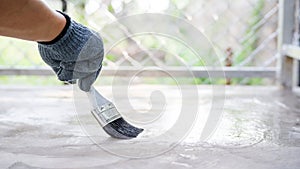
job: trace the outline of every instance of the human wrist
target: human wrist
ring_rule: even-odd
[[[54,42],[60,39],[58,38],[61,38],[70,24],[70,18],[62,13],[58,11],[55,11],[48,21],[45,21],[45,23],[42,30],[41,30],[44,34],[43,38],[37,42],[42,43],[46,43],[44,44],[52,43],[56,43]]]

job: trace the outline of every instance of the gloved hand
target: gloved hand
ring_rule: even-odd
[[[57,75],[59,80],[63,81],[72,82],[76,81],[78,79],[79,86],[81,90],[85,91],[89,91],[91,86],[96,79],[100,71],[101,70],[104,52],[103,46],[103,42],[101,38],[97,33],[78,23],[70,19],[66,14],[59,12],[65,16],[67,22],[65,27],[59,35],[55,39],[50,42],[39,42],[38,47],[40,54],[42,58],[54,71]]]

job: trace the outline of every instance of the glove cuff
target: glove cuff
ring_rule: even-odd
[[[45,56],[50,55],[53,57],[51,53],[47,52],[48,51],[44,49],[47,49],[51,51],[56,51],[58,55],[65,56],[64,59],[65,62],[72,61],[76,61],[79,54],[85,44],[89,39],[92,35],[94,33],[84,26],[74,21],[67,15],[61,12],[58,13],[61,13],[66,19],[68,23],[68,21],[70,22],[65,25],[65,27],[59,35],[53,40],[49,42],[38,42],[38,47],[41,54]],[[53,59],[60,60],[62,59],[57,58],[51,58]]]

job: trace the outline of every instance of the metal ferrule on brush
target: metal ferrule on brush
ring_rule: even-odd
[[[101,107],[97,107],[91,111],[94,116],[100,124],[100,125],[104,127],[104,126],[121,117],[120,113],[119,113],[114,105],[110,102],[109,102],[105,104],[100,106]]]

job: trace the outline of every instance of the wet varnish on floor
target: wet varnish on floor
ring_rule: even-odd
[[[235,169],[299,169],[300,163],[300,98],[291,92],[274,86],[268,87],[251,87],[241,86],[224,88],[225,98],[220,106],[221,116],[215,130],[209,139],[205,140],[200,139],[202,125],[201,116],[207,115],[211,109],[211,103],[219,100],[212,100],[211,86],[198,86],[198,118],[190,131],[174,146],[159,154],[146,158],[131,158],[132,153],[126,157],[126,150],[128,145],[136,155],[150,153],[169,144],[168,140],[164,141],[154,140],[155,136],[165,131],[173,116],[170,112],[174,113],[180,109],[181,98],[175,86],[156,86],[138,85],[129,89],[130,93],[128,97],[113,98],[111,87],[105,86],[98,86],[99,91],[105,96],[115,101],[122,114],[131,122],[146,128],[145,133],[138,138],[131,141],[110,139],[89,116],[89,112],[85,106],[79,107],[83,110],[77,110],[78,104],[74,106],[74,94],[71,86],[51,87],[0,87],[0,168],[22,169],[41,168],[103,168],[107,169],[118,168],[133,168],[154,169],[168,168]],[[157,106],[163,101],[150,97],[149,91],[156,91],[157,89],[161,90],[165,100],[163,107],[164,113],[157,113],[160,106],[153,108],[153,104],[157,101]],[[144,147],[135,147],[139,142],[145,142]],[[185,103],[190,104],[194,98],[190,96]],[[151,109],[151,99],[153,110],[151,114],[145,110]],[[133,106],[128,106],[128,98]],[[134,109],[141,113],[132,113]],[[86,114],[77,113],[86,110]],[[100,142],[103,148],[94,142]],[[188,92],[190,86],[185,86]],[[196,105],[190,105],[191,109]],[[158,92],[157,97],[161,97]]]

